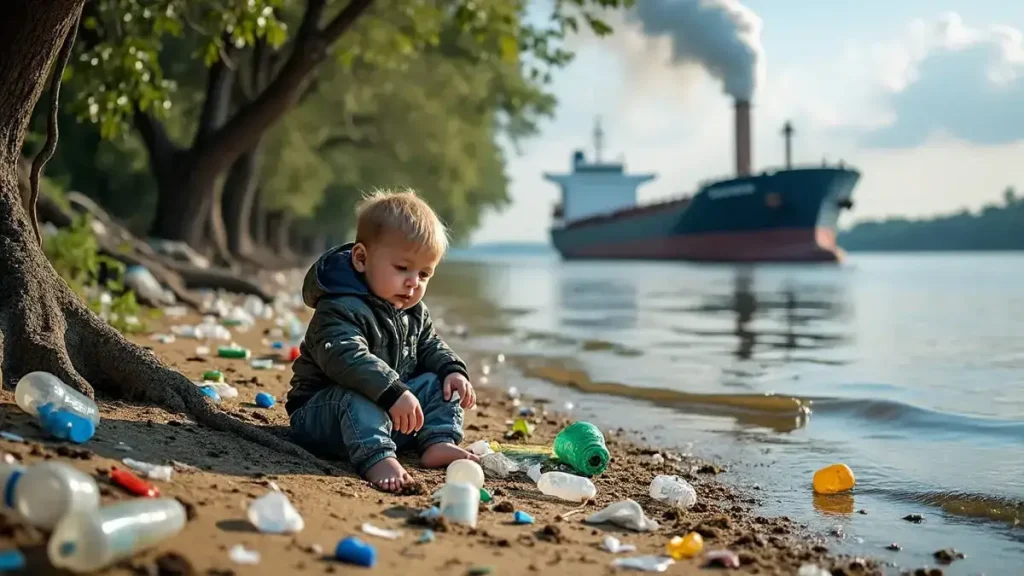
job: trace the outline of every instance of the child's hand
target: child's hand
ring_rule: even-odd
[[[476,405],[476,395],[472,385],[467,378],[460,373],[452,373],[446,377],[443,383],[443,391],[445,402],[451,399],[453,391],[458,392],[460,397],[460,404],[463,409],[469,409]]]
[[[407,389],[392,406],[389,410],[393,425],[393,429],[398,432],[405,434],[411,434],[412,432],[420,430],[424,422],[424,415],[420,404],[417,398]]]

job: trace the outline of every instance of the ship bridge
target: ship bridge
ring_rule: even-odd
[[[626,174],[623,162],[612,163],[604,162],[601,158],[603,133],[599,120],[594,128],[595,162],[588,162],[582,150],[575,151],[572,158],[572,172],[565,174],[544,173],[544,179],[558,185],[561,190],[561,202],[554,208],[554,226],[558,227],[583,219],[634,207],[637,205],[637,190],[639,186],[656,178],[656,174]]]

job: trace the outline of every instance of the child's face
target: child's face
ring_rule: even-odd
[[[420,302],[425,293],[427,284],[440,260],[440,256],[402,239],[386,236],[368,246],[358,242],[352,249],[353,266],[365,275],[370,289],[375,295],[387,301],[400,310],[409,308]]]

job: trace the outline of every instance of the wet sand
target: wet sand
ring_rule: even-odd
[[[93,440],[79,447],[48,440],[14,402],[13,391],[3,390],[0,430],[25,436],[25,443],[0,440],[1,448],[25,463],[59,458],[99,478],[104,503],[134,498],[104,478],[125,457],[161,464],[178,462],[196,467],[193,471],[176,470],[170,482],[153,481],[163,494],[185,502],[191,517],[183,533],[103,572],[107,574],[204,574],[341,573],[365,569],[342,564],[330,558],[336,543],[352,534],[377,547],[377,563],[372,571],[388,574],[416,571],[422,574],[521,574],[552,573],[568,575],[618,572],[609,565],[616,556],[663,554],[669,538],[694,530],[704,535],[705,551],[728,549],[738,554],[745,573],[794,575],[802,563],[815,563],[833,569],[832,575],[881,573],[870,560],[830,557],[827,542],[809,536],[790,519],[761,517],[750,511],[759,503],[758,492],[739,493],[716,480],[717,465],[690,458],[648,449],[621,430],[605,432],[612,459],[607,471],[594,479],[598,496],[579,513],[560,518],[576,506],[544,497],[524,478],[486,481],[495,501],[481,507],[477,529],[448,524],[435,525],[436,541],[418,545],[423,528],[406,520],[431,504],[430,494],[443,484],[444,470],[419,470],[413,457],[405,458],[406,465],[422,485],[420,494],[390,495],[373,489],[349,471],[343,462],[302,461],[191,423],[187,418],[158,408],[115,401],[100,401],[102,421]],[[222,408],[244,420],[286,435],[288,422],[283,403],[291,371],[252,369],[247,361],[195,356],[198,340],[179,338],[167,345],[152,340],[148,334],[132,337],[190,378],[198,381],[205,370],[219,369],[240,396],[222,401]],[[503,389],[481,384],[480,366],[493,360],[459,349],[470,365],[480,396],[479,408],[466,414],[466,444],[481,439],[502,441],[510,420],[518,411]],[[269,482],[278,484],[304,518],[305,528],[296,535],[261,534],[246,520],[247,503],[269,491]],[[27,574],[57,574],[45,557],[45,536],[7,515],[0,530],[0,550],[18,547],[27,555]],[[660,528],[642,534],[612,526],[584,524],[584,517],[626,497],[637,501]],[[687,479],[697,490],[698,504],[680,513],[648,497],[649,484],[656,474],[677,474]],[[548,443],[571,420],[543,410],[539,399],[521,398],[522,404],[538,408],[529,444]],[[271,353],[263,335],[272,323],[262,322],[246,333],[235,333],[235,342],[252,349],[254,358]],[[261,554],[259,565],[239,565],[230,560],[227,551],[238,543]],[[700,556],[670,565],[668,574],[703,574],[705,560]],[[606,534],[638,547],[636,552],[614,555],[600,548]],[[398,540],[389,540],[361,533],[366,521],[378,527],[404,531]],[[171,324],[196,323],[199,316],[151,321],[151,332],[167,333]],[[279,401],[271,410],[252,405],[256,392],[271,392]],[[537,519],[534,525],[513,525],[512,510],[523,510]]]

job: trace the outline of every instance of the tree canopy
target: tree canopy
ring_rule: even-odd
[[[552,0],[547,19],[525,0],[245,0],[95,0],[86,5],[72,62],[66,72],[61,129],[68,145],[61,147],[48,172],[56,182],[91,195],[141,234],[153,219],[166,218],[175,193],[181,203],[216,195],[232,162],[248,150],[257,154],[255,183],[261,211],[285,212],[313,223],[311,230],[340,235],[361,192],[376,187],[412,187],[421,192],[461,239],[476,227],[485,211],[499,209],[509,202],[504,156],[509,146],[536,134],[540,122],[555,111],[556,101],[548,91],[553,71],[572,60],[561,40],[584,25],[601,35],[612,31],[599,17],[604,10],[628,7],[634,0]],[[191,197],[180,191],[198,186],[194,180],[182,181],[182,174],[215,177]],[[266,104],[284,90],[292,91],[275,106]],[[161,135],[169,142],[164,152],[157,145]],[[42,117],[33,126],[42,132]]]

